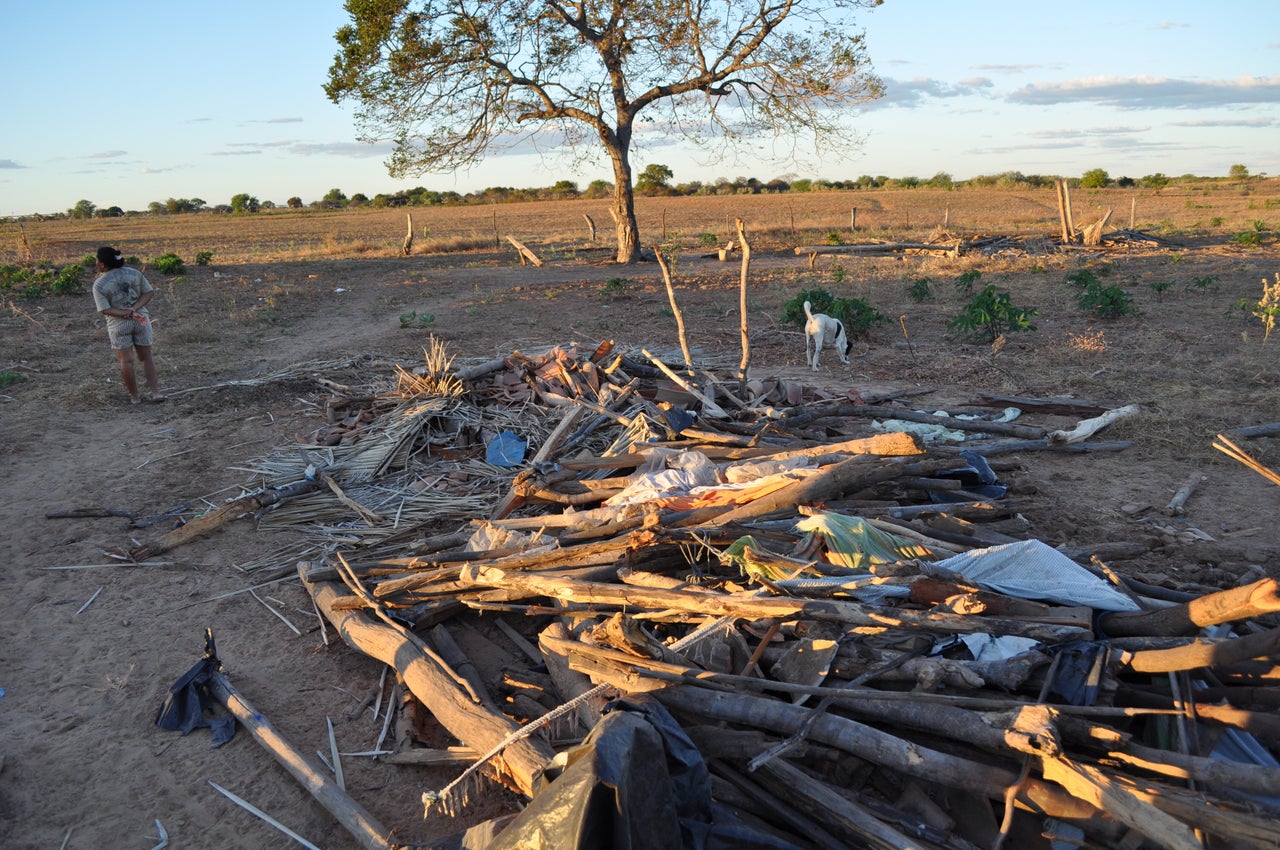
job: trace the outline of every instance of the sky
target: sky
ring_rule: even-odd
[[[810,154],[804,162],[707,159],[661,138],[643,138],[632,160],[636,174],[649,164],[667,165],[677,183],[739,177],[852,179],[863,174],[928,178],[942,171],[959,180],[1007,171],[1072,177],[1100,167],[1113,177],[1155,174],[1225,176],[1234,163],[1254,174],[1280,175],[1280,4],[1274,0],[1222,0],[1216,3],[1079,0],[1066,4],[1019,0],[888,0],[858,17],[874,67],[888,94],[851,117],[862,143],[844,156]],[[242,192],[279,204],[296,195],[309,204],[333,189],[371,196],[416,187],[464,193],[494,186],[539,187],[567,178],[583,186],[594,179],[612,179],[605,159],[583,163],[525,153],[497,153],[472,170],[393,180],[384,166],[390,147],[358,142],[351,105],[334,105],[321,90],[337,49],[333,34],[350,19],[338,0],[224,0],[218,4],[133,1],[106,6],[73,0],[6,3],[0,71],[7,83],[0,129],[0,216],[63,212],[81,200],[135,211],[169,198],[199,198],[215,206]]]

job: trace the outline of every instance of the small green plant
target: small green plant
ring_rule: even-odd
[[[834,287],[838,287],[846,280],[847,272],[842,263],[836,262],[832,265],[831,272],[831,282]]]
[[[1260,233],[1265,232],[1268,230],[1265,220],[1259,219],[1255,219],[1251,222],[1254,232]]]
[[[1209,223],[1211,227],[1217,228],[1222,226],[1224,222],[1224,218],[1220,216],[1215,216],[1210,218]]]
[[[16,382],[22,380],[21,374],[11,370],[6,370],[0,373],[0,389],[3,389]]]
[[[1077,305],[1082,311],[1090,313],[1100,318],[1119,318],[1136,312],[1131,295],[1118,285],[1102,286],[1101,282],[1093,272],[1087,269],[1082,269],[1067,275],[1067,280],[1078,288]]]
[[[168,252],[153,258],[149,262],[149,266],[162,274],[176,275],[185,273],[185,265],[181,258],[172,252]]]
[[[699,246],[708,247],[715,246],[719,243],[716,234],[709,232],[704,232],[698,235]]]
[[[908,285],[907,295],[912,301],[921,302],[932,300],[933,295],[931,278],[925,277],[913,281]]]
[[[835,300],[834,296],[828,291],[821,289],[810,289],[801,292],[782,305],[781,323],[803,326],[806,320],[803,306],[806,301],[810,303],[812,312],[833,315],[831,308]]]
[[[214,256],[212,251],[202,251],[195,254],[195,263],[199,266],[208,266],[211,262]]]
[[[74,263],[59,269],[43,263],[37,267],[13,266],[0,266],[0,293],[17,296],[27,300],[40,298],[50,295],[76,295],[84,292],[83,279],[84,267]]]
[[[1260,233],[1256,232],[1242,232],[1235,235],[1230,241],[1235,244],[1244,247],[1259,247],[1261,243]]]
[[[400,314],[399,319],[401,329],[426,329],[435,323],[435,315],[428,313],[418,314],[415,309],[404,313]]]
[[[603,294],[609,297],[625,297],[628,293],[632,283],[629,279],[620,277],[607,280],[600,290]]]
[[[1209,275],[1197,278],[1194,278],[1186,284],[1185,290],[1189,292],[1194,291],[1214,293],[1218,292],[1220,288],[1217,284],[1218,277],[1214,275]]]
[[[50,295],[76,295],[84,292],[82,277],[84,269],[81,265],[72,265],[64,266],[56,275],[49,288]]]
[[[870,334],[871,330],[875,325],[886,323],[889,319],[862,300],[857,298],[838,299],[832,309],[837,311],[834,315],[841,319],[845,325],[847,336],[852,339],[866,339]]]
[[[963,296],[967,297],[973,295],[974,285],[981,277],[981,272],[977,270],[971,269],[960,274],[954,279],[953,284],[956,291]]]
[[[833,230],[832,231],[828,231],[824,238],[826,244],[836,246],[840,246],[845,244],[842,234],[839,231]]]
[[[995,285],[989,285],[977,295],[948,324],[948,330],[975,341],[992,342],[1007,332],[1025,332],[1037,330],[1033,321],[1038,311],[1014,307],[1009,292],[997,292]]]
[[[1148,283],[1148,287],[1157,294],[1157,300],[1163,301],[1163,294],[1173,286],[1174,280],[1165,280],[1163,281],[1155,281]]]

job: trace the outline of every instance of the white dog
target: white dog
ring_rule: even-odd
[[[834,317],[819,313],[812,313],[810,301],[804,301],[804,310],[807,318],[805,326],[806,342],[806,358],[814,371],[819,371],[819,355],[825,343],[829,341],[836,350],[842,363],[849,364],[848,354],[851,347],[843,323]],[[814,346],[810,355],[810,343]]]

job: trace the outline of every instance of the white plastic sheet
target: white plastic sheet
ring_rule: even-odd
[[[1086,606],[1105,611],[1138,611],[1140,607],[1126,595],[1092,574],[1061,553],[1039,540],[1032,539],[983,549],[973,550],[936,563],[923,565],[928,572],[937,569],[961,575],[985,589],[1025,599],[1038,600],[1073,606]]]

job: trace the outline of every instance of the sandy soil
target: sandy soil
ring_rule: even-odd
[[[0,844],[12,848],[153,847],[158,818],[176,848],[290,847],[291,841],[229,803],[208,785],[212,781],[244,797],[327,849],[356,846],[306,792],[242,732],[226,747],[211,750],[207,730],[183,738],[152,725],[169,685],[201,656],[204,628],[212,628],[231,681],[303,751],[327,750],[327,716],[344,751],[370,750],[382,725],[367,711],[349,716],[379,681],[380,666],[339,643],[324,647],[305,592],[293,581],[212,601],[252,583],[239,566],[281,543],[243,520],[152,563],[129,567],[109,562],[103,551],[162,533],[164,525],[136,531],[122,518],[48,519],[51,511],[95,507],[157,514],[184,502],[212,505],[237,494],[247,475],[234,468],[318,427],[321,390],[308,380],[200,390],[300,364],[361,354],[419,362],[428,331],[401,329],[401,312],[429,313],[460,363],[545,344],[613,338],[625,346],[676,346],[657,267],[625,269],[580,258],[537,269],[515,266],[509,254],[453,260],[379,258],[193,268],[181,283],[150,275],[164,293],[154,306],[162,384],[175,394],[167,403],[129,406],[89,296],[8,302],[0,318],[1,366],[22,378],[0,391],[0,502],[9,507],[0,549],[6,564],[0,635]],[[1204,250],[1099,259],[1081,255],[952,265],[918,258],[844,261],[844,286],[890,315],[846,368],[828,354],[817,377],[802,368],[802,337],[776,323],[780,305],[802,288],[832,285],[834,270],[782,255],[761,258],[750,297],[756,374],[787,374],[833,392],[893,388],[934,391],[921,403],[963,403],[981,392],[1043,396],[1074,395],[1109,407],[1138,402],[1145,412],[1104,435],[1135,442],[1124,452],[1078,456],[1026,453],[1012,477],[1032,533],[1057,546],[1138,541],[1148,553],[1116,568],[1175,586],[1228,586],[1253,565],[1280,576],[1280,534],[1273,521],[1280,490],[1208,446],[1216,431],[1280,420],[1278,340],[1262,345],[1259,325],[1230,311],[1241,298],[1258,298],[1260,279],[1280,269],[1275,253]],[[960,269],[973,266],[1041,311],[1038,333],[1015,335],[1001,351],[947,341],[944,324],[959,303],[947,283]],[[351,794],[407,841],[450,832],[455,824],[421,821],[420,794],[446,783],[453,773],[350,759],[344,765]],[[737,268],[689,256],[677,271],[692,342],[708,352],[737,356]],[[1134,295],[1142,317],[1101,324],[1074,310],[1064,270],[1105,261]],[[1152,519],[1194,470],[1207,476],[1182,517]],[[904,284],[923,275],[935,280],[936,301],[919,304],[904,299]],[[469,820],[513,810],[514,799],[493,793]],[[1245,447],[1271,466],[1280,460],[1274,440],[1259,439]],[[265,608],[273,605],[303,629],[299,638]],[[1179,283],[1159,298],[1148,283],[1167,278]],[[1213,293],[1185,285],[1210,274],[1216,278]],[[913,333],[909,349],[896,320],[901,313]],[[1189,542],[1189,526],[1214,539]]]

